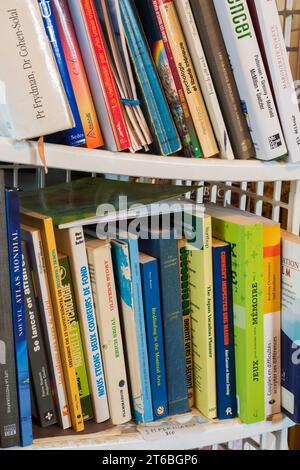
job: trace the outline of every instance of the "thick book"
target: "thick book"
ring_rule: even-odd
[[[248,0],[248,4],[261,50],[265,64],[272,87],[288,151],[288,157],[290,162],[298,162],[300,159],[300,113],[298,96],[296,94],[295,86],[285,42],[280,18],[276,2],[276,0],[258,0],[250,1]]]
[[[139,322],[136,313],[136,305],[134,299],[132,273],[129,250],[129,244],[124,241],[118,240],[111,240],[114,275],[116,282],[119,305],[121,316],[124,335],[124,344],[126,359],[130,381],[130,390],[133,413],[133,416],[137,423],[142,423],[153,420],[152,402],[148,364],[148,356],[145,364],[146,338],[145,327],[142,323],[141,318]],[[140,329],[141,325],[143,327],[142,338]]]
[[[0,170],[0,236],[1,240],[0,249],[0,266],[1,264],[0,277],[1,292],[0,299],[0,447],[6,448],[20,445],[20,432],[16,370],[15,355],[13,321],[11,301],[11,288],[9,267],[10,263],[8,251],[6,213],[4,183],[4,172]]]
[[[145,320],[150,373],[153,409],[153,415],[154,421],[168,416],[168,405],[165,360],[163,334],[163,328],[162,324],[159,280],[158,273],[158,264],[156,259],[140,252],[140,266]]]
[[[140,250],[158,260],[162,315],[164,332],[167,383],[169,415],[183,413],[189,410],[185,356],[184,337],[183,330],[179,265],[178,244],[174,229],[158,230],[152,229],[148,235],[148,239],[140,239]]]
[[[236,159],[245,159],[254,158],[256,154],[243,110],[241,104],[237,87],[235,82],[223,37],[221,32],[213,2],[205,0],[190,0],[190,4],[192,8],[199,35],[201,40],[209,67],[214,83],[218,98]]]
[[[92,97],[83,62],[79,46],[72,21],[68,5],[67,0],[54,0],[53,4],[53,8],[57,24],[58,30],[70,77],[78,108],[85,137],[87,148],[98,148],[103,146],[103,140],[98,119]]]
[[[189,271],[188,241],[183,237],[181,240],[178,240],[178,247],[180,267],[181,298],[182,306],[184,339],[186,364],[187,382],[189,403],[189,407],[192,408],[194,404],[194,391],[193,368],[192,336],[191,302],[190,294]]]
[[[231,247],[228,243],[213,239],[212,249],[213,263],[214,306],[215,338],[216,362],[217,411],[217,415],[218,419],[231,419],[237,416],[236,382],[235,375],[234,335],[233,305],[231,253]]]
[[[66,94],[72,113],[74,120],[74,126],[70,129],[64,132],[60,136],[56,136],[59,142],[65,143],[72,146],[77,146],[84,145],[86,142],[81,120],[77,104],[68,69],[55,17],[53,7],[53,3],[45,0],[38,0],[41,14],[47,35],[52,48],[53,52]]]
[[[55,321],[62,363],[67,394],[69,410],[72,425],[75,431],[80,431],[84,429],[84,423],[81,406],[80,397],[77,384],[75,368],[71,349],[68,324],[60,275],[58,257],[55,238],[52,218],[35,212],[21,210],[21,222],[24,224],[40,230],[47,271]]]
[[[113,424],[118,425],[126,423],[131,419],[131,415],[127,375],[126,371],[121,328],[115,283],[113,268],[110,242],[107,240],[95,240],[87,240],[86,245],[91,283],[95,307],[95,311],[100,340],[104,369],[110,413],[110,417]]]
[[[299,347],[300,328],[299,313],[299,308],[300,256],[300,237],[296,236],[281,230],[282,244],[282,319],[281,323],[282,327],[282,353],[281,357],[282,361],[282,373],[281,377],[282,395],[282,409],[295,423],[300,424],[300,402],[299,398],[300,388],[300,365],[299,356],[300,352]]]
[[[206,213],[212,217],[213,237],[231,244],[233,297],[234,309],[235,351],[236,371],[236,383],[238,403],[238,415],[244,423],[252,423],[264,420],[265,416],[264,373],[264,325],[263,302],[263,271],[264,267],[263,254],[264,241],[263,224],[244,213],[232,211],[212,205],[206,205]]]
[[[248,123],[256,151],[256,158],[267,161],[281,158],[287,154],[287,149],[269,81],[262,57],[249,10],[246,0],[240,0],[232,4],[226,0],[214,0],[214,4],[230,59],[234,75],[238,88],[243,107],[248,117]]]
[[[18,190],[6,190],[6,207],[8,247],[11,287],[12,312],[14,333],[15,359],[17,379],[21,442],[21,446],[27,446],[32,444],[32,426],[29,375],[29,370],[26,328],[25,305],[24,300],[21,237]]]
[[[36,298],[39,305],[40,316],[44,333],[45,345],[47,349],[47,356],[50,369],[51,381],[54,399],[59,423],[63,430],[71,427],[71,422],[68,407],[67,395],[59,346],[49,285],[48,276],[40,231],[34,228],[21,224],[22,238],[26,243],[33,269],[33,277],[34,281]]]
[[[52,395],[51,385],[49,369],[43,335],[42,331],[38,306],[35,299],[34,288],[32,280],[32,269],[26,244],[23,240],[22,245],[22,261],[23,283],[26,317],[28,351],[30,368],[30,379],[31,389],[34,405],[32,408],[33,416],[41,427],[49,427],[57,422],[56,412],[54,402]]]
[[[131,145],[128,130],[125,119],[123,106],[121,102],[121,98],[118,90],[106,45],[105,40],[95,6],[92,0],[82,0],[81,3],[85,23],[88,29],[89,39],[92,45],[93,50],[92,51],[94,57],[97,62],[98,69],[101,77],[106,105],[110,111],[114,126],[115,134],[119,144],[119,150],[125,150],[129,149]]]
[[[98,423],[103,422],[109,419],[109,413],[107,395],[99,336],[97,326],[87,257],[84,234],[82,227],[75,227],[75,228],[63,230],[56,230],[55,234],[58,250],[65,254],[69,257],[73,283],[82,333],[86,365],[88,373],[89,382],[93,405],[94,413],[94,420]]]
[[[207,158],[218,156],[219,152],[214,133],[206,107],[190,54],[180,23],[173,0],[159,0],[160,10],[162,18],[170,45],[179,74],[186,98],[203,153],[203,157]]]
[[[1,32],[4,39],[0,44],[0,55],[1,63],[6,65],[1,67],[0,74],[0,80],[3,86],[3,98],[0,103],[0,134],[9,137],[20,140],[38,137],[65,130],[74,127],[74,122],[65,92],[44,27],[40,13],[39,7],[36,0],[2,0],[0,4],[0,18]]]
[[[91,397],[85,361],[78,313],[69,260],[67,255],[59,254],[59,262],[62,285],[65,305],[69,328],[69,332],[72,354],[73,356],[77,382],[81,403],[83,417],[85,421],[89,420],[93,418],[93,410]]]
[[[212,237],[211,218],[207,215],[203,215],[195,213],[191,216],[192,227],[198,226],[195,241],[189,235],[188,252],[188,261],[192,327],[193,369],[194,367],[194,399],[196,408],[205,416],[210,419],[217,418],[216,375],[215,340],[214,327],[214,308],[212,262]]]
[[[197,28],[189,0],[175,0],[175,4],[179,17],[180,21],[191,56],[195,70],[203,95],[207,109],[215,135],[220,152],[221,159],[234,160],[234,155],[233,150],[221,110],[213,81]]]
[[[123,26],[132,61],[134,65],[136,73],[136,77],[140,85],[142,95],[144,100],[148,115],[159,151],[163,155],[171,155],[181,150],[182,146],[170,111],[159,79],[145,35],[133,0],[120,0],[119,4],[122,17]]]
[[[183,155],[187,157],[202,157],[202,151],[200,145],[190,113],[178,72],[160,13],[159,4],[158,0],[148,0],[144,2],[137,1],[135,2],[149,45],[167,100],[183,146]]]

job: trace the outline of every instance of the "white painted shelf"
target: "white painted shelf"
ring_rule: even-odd
[[[100,173],[107,173],[137,177],[157,178],[177,180],[208,181],[233,181],[237,182],[282,181],[300,180],[300,164],[290,164],[282,162],[274,162],[266,163],[255,160],[245,161],[229,161],[218,159],[191,159],[175,157],[163,157],[141,154],[117,153],[101,150],[92,150],[62,146],[53,144],[45,144],[45,150],[48,168]],[[33,166],[42,166],[37,151],[37,144],[33,142],[21,142],[15,143],[9,139],[0,137],[0,161],[2,162]]]
[[[235,440],[244,439],[273,432],[276,437],[276,448],[283,449],[287,446],[287,429],[295,424],[282,414],[275,416],[269,421],[248,425],[242,423],[237,419],[226,421],[213,421],[202,423],[202,419],[196,416],[177,417],[162,423],[145,426],[126,425],[112,428],[99,434],[70,437],[63,437],[36,440],[29,450],[57,449],[74,450],[78,449],[89,450],[160,450],[185,450],[202,448],[206,446],[224,443]],[[169,435],[166,435],[166,428]],[[147,437],[144,436],[147,430]]]

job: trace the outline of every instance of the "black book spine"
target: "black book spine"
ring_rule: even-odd
[[[11,295],[7,234],[5,199],[4,184],[4,172],[0,170],[0,267],[1,265],[0,274],[0,447],[6,448],[20,445],[20,439],[19,418],[17,388],[16,375],[13,325],[12,318]]]
[[[42,427],[47,427],[57,422],[57,418],[52,394],[49,367],[47,359],[45,342],[43,336],[38,308],[35,297],[32,278],[32,271],[26,243],[22,241],[22,255],[23,277],[26,318],[27,335],[32,392],[32,396],[34,400],[33,412],[33,416]]]

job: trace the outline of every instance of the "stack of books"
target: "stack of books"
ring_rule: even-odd
[[[0,79],[5,85],[3,104],[0,109],[0,133],[18,140],[46,136],[49,142],[91,148],[106,148],[112,151],[149,152],[160,155],[201,158],[220,157],[226,160],[255,158],[266,161],[285,158],[295,163],[300,160],[300,111],[276,2],[276,0],[239,0],[232,2],[224,0],[108,0],[2,0],[0,8],[1,29],[6,40],[0,47],[1,68]]]
[[[238,417],[245,423],[260,422],[283,410],[296,422],[300,422],[298,354],[298,278],[300,259],[300,238],[281,231],[280,224],[239,210],[207,204],[205,208],[188,202],[171,215],[165,208],[164,214],[136,219],[132,212],[128,220],[120,210],[109,228],[104,230],[108,219],[89,217],[101,202],[117,208],[118,195],[127,196],[130,203],[147,204],[176,197],[191,188],[146,185],[90,178],[37,191],[20,193],[16,190],[5,190],[1,171],[1,208],[0,339],[1,354],[0,371],[0,443],[2,447],[31,445],[32,441],[32,423],[41,428],[84,430],[89,421],[118,425],[133,421],[144,423],[187,412],[194,407],[207,419],[230,419]]]

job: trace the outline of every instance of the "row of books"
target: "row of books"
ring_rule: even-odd
[[[86,421],[93,419],[97,424],[110,419],[113,424],[124,424],[133,417],[137,423],[143,423],[186,412],[194,406],[208,419],[227,419],[239,416],[244,423],[254,423],[280,412],[281,408],[297,423],[300,419],[299,384],[297,333],[299,328],[298,308],[299,238],[281,231],[278,223],[245,212],[207,204],[204,211],[196,209],[187,217],[174,218],[173,225],[161,228],[157,218],[138,223],[138,233],[123,230],[102,240],[98,238],[94,226],[75,226],[60,230],[54,226],[52,217],[47,214],[46,189],[34,192],[35,201],[30,204],[30,196],[21,194],[22,207],[20,214],[18,190],[7,190],[4,196],[3,175],[1,171],[1,260],[0,333],[1,354],[0,401],[1,447],[32,443],[32,417],[43,428],[57,423],[64,429],[71,427],[76,431],[83,431]],[[185,238],[177,236],[183,220]],[[65,200],[72,200],[66,196],[70,184],[65,186]],[[41,212],[31,212],[40,204]]]
[[[20,139],[38,137],[50,134],[49,141],[63,144],[93,148],[105,147],[113,151],[150,151],[162,155],[182,155],[188,157],[212,157],[271,160],[288,156],[290,161],[300,161],[300,112],[278,12],[276,0],[216,0],[209,2],[205,0],[68,0],[2,0],[1,5],[1,26],[6,39],[0,50],[1,62],[5,64],[0,77],[5,86],[5,97],[0,116],[0,133]]]

